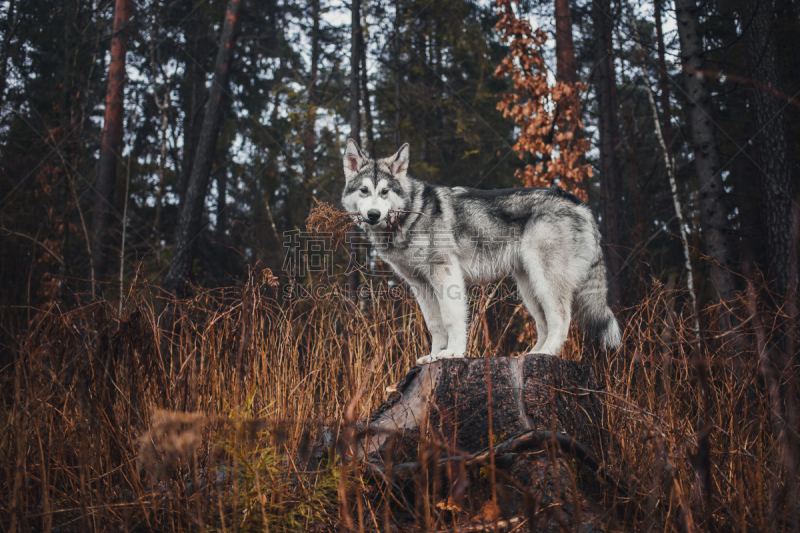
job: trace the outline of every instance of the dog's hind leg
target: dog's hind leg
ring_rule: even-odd
[[[526,272],[520,272],[514,275],[520,294],[525,305],[535,322],[537,338],[535,344],[529,353],[539,353],[546,341],[548,334],[547,324],[544,313],[535,296],[533,288]]]
[[[571,302],[566,302],[551,294],[548,298],[543,298],[542,305],[545,316],[547,322],[548,334],[546,341],[540,349],[541,353],[545,353],[555,355],[560,355],[563,346],[567,340],[571,318]]]
[[[546,269],[544,265],[540,265],[536,257],[527,257],[525,263],[525,269],[528,275],[534,295],[542,310],[546,324],[546,338],[543,344],[538,347],[538,352],[553,355],[559,355],[568,335],[571,318],[572,297],[574,290],[568,280],[555,269]]]

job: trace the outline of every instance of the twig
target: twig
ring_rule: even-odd
[[[65,265],[64,260],[49,247],[40,241],[39,242],[36,238],[26,234],[17,232],[9,229],[3,226],[0,226],[0,230],[12,235],[24,238],[29,240],[41,247],[50,255],[55,259],[63,266]]]

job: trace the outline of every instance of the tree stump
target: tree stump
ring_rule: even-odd
[[[424,474],[428,476],[427,489],[442,509],[472,507],[459,519],[474,525],[475,520],[498,520],[498,512],[509,526],[528,520],[518,531],[565,527],[572,530],[580,523],[584,531],[605,527],[598,518],[604,514],[599,502],[606,479],[599,473],[605,454],[606,440],[601,429],[604,411],[596,393],[597,385],[593,372],[587,364],[541,354],[532,354],[516,358],[464,359],[443,360],[413,369],[397,384],[396,389],[362,426],[361,455],[370,468],[378,470],[383,479],[408,479]],[[462,492],[473,494],[468,504],[444,501]],[[492,487],[488,482],[492,460],[495,465],[494,505]],[[453,485],[470,485],[469,491]],[[429,481],[438,475],[439,483]]]

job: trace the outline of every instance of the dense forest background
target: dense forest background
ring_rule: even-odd
[[[285,278],[285,231],[301,230],[315,199],[336,204],[342,187],[341,153],[347,135],[356,136],[369,154],[388,156],[403,142],[411,143],[411,175],[436,183],[489,188],[521,186],[514,172],[548,155],[514,152],[520,128],[496,106],[513,88],[509,77],[493,75],[510,48],[497,29],[498,8],[492,3],[463,0],[371,1],[351,5],[332,2],[116,1],[74,0],[6,1],[0,9],[0,272],[4,336],[24,328],[30,310],[54,301],[69,306],[100,296],[113,300],[135,279],[183,293],[186,280],[203,287],[238,284],[248,265],[260,265]],[[604,231],[613,297],[618,306],[637,301],[654,279],[688,281],[680,232],[684,229],[700,306],[745,286],[739,273],[760,270],[781,294],[796,281],[797,228],[791,214],[797,207],[798,112],[800,4],[788,0],[647,2],[598,0],[591,1],[513,3],[513,12],[550,36],[541,50],[548,84],[580,82],[581,135],[590,142],[584,158],[593,171],[585,186]]]
[[[375,479],[361,476],[352,454],[361,426],[431,346],[421,313],[411,295],[382,298],[403,285],[358,238],[333,250],[310,231],[341,219],[342,149],[351,136],[372,156],[387,156],[409,142],[411,175],[433,183],[484,188],[558,185],[588,201],[602,230],[611,305],[624,331],[621,349],[600,352],[574,330],[560,357],[592,368],[609,444],[597,466],[610,531],[799,531],[800,387],[797,284],[800,235],[800,0],[350,0],[0,0],[0,472],[0,531],[149,530],[390,531],[390,522],[438,532],[456,525],[455,512],[424,469],[405,488],[414,505],[375,493]],[[536,334],[518,298],[495,287],[471,292],[468,355],[487,358],[526,353]],[[325,256],[319,265],[289,260],[312,245]],[[485,502],[483,468],[473,478],[474,502]],[[445,450],[434,433],[418,464]],[[306,460],[313,440],[327,459],[313,465]],[[530,518],[559,506],[535,499]],[[324,428],[344,428],[340,440],[326,442]],[[493,476],[491,491],[510,489]]]

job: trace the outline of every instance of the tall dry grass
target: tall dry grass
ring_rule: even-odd
[[[387,397],[386,387],[398,381],[428,349],[424,323],[415,303],[401,293],[363,292],[372,297],[356,304],[338,294],[336,284],[307,298],[288,298],[269,271],[257,271],[241,287],[195,291],[192,298],[175,302],[143,283],[131,290],[120,315],[115,304],[102,301],[71,310],[54,305],[37,313],[26,332],[15,339],[13,368],[4,369],[0,426],[0,529],[7,531],[137,530],[310,531],[344,530],[396,531],[404,506],[416,506],[341,462],[346,446],[320,451],[321,427],[364,418]],[[615,510],[610,520],[621,530],[697,530],[792,531],[797,530],[797,418],[786,399],[798,393],[794,374],[777,365],[779,352],[796,333],[786,312],[761,284],[729,304],[734,328],[721,332],[716,322],[722,309],[705,309],[700,340],[684,293],[656,282],[642,303],[621,313],[625,336],[624,348],[609,354],[596,353],[574,332],[563,357],[590,360],[605,386],[599,393],[606,407],[605,427],[613,438],[603,469],[627,487],[627,496],[611,490],[602,505]],[[524,352],[535,334],[520,303],[500,289],[480,289],[473,294],[469,351],[472,357]],[[413,498],[427,500],[425,523],[430,530],[453,528],[448,510],[435,506],[448,498],[419,483],[412,485]],[[314,449],[325,457],[310,461]]]

